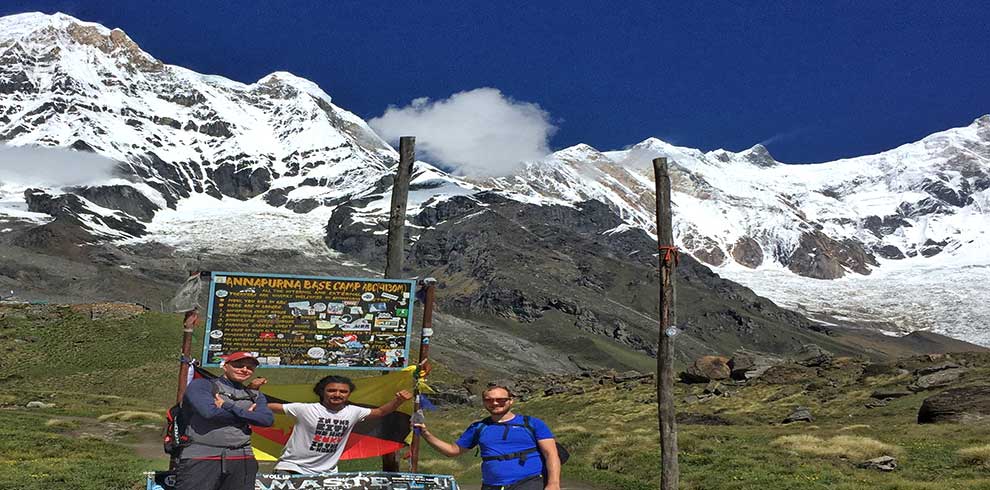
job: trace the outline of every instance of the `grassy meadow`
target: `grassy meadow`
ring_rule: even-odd
[[[990,427],[983,425],[919,425],[914,422],[920,403],[930,392],[898,398],[882,408],[864,408],[873,389],[905,386],[910,377],[893,369],[872,377],[862,377],[850,361],[825,374],[825,378],[781,385],[759,384],[724,387],[731,395],[701,402],[693,401],[705,386],[677,384],[678,418],[729,425],[679,425],[681,489],[990,489]],[[0,321],[0,338],[5,351],[0,358],[0,489],[143,489],[143,471],[167,467],[158,443],[159,415],[175,399],[176,359],[181,330],[178,316],[153,313],[118,321],[93,321],[67,308],[53,315],[8,315]],[[657,489],[659,457],[654,385],[635,382],[619,384],[598,377],[576,378],[569,386],[574,394],[538,395],[517,404],[517,411],[545,418],[573,457],[564,468],[565,482],[583,482],[585,487],[601,489]],[[424,444],[420,471],[456,475],[461,482],[480,481],[480,459],[470,455],[448,460]],[[426,414],[432,431],[451,441],[468,423],[484,415],[478,407],[452,407]],[[259,370],[273,382],[312,382],[327,371]],[[856,463],[882,454],[897,457],[898,469],[887,473],[857,468]],[[961,383],[976,383],[990,374],[990,359],[974,356],[965,359],[971,369]],[[797,406],[810,407],[815,422],[784,425],[778,423]],[[457,366],[438,366],[436,380],[458,384]],[[378,460],[342,462],[341,471],[376,468]],[[47,404],[44,408],[25,408],[33,400]]]

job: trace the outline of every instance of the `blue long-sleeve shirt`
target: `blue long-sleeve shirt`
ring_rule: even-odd
[[[271,426],[274,422],[274,415],[267,406],[267,400],[264,394],[259,391],[251,394],[256,394],[253,402],[248,398],[247,405],[235,403],[244,400],[245,395],[238,392],[247,392],[244,387],[225,378],[218,378],[216,382],[230,390],[221,389],[219,393],[224,400],[222,407],[216,407],[214,393],[212,385],[214,381],[203,379],[195,379],[187,387],[184,398],[192,409],[201,417],[210,421],[233,423],[244,420],[250,424],[264,427]],[[251,403],[255,404],[255,408],[251,411],[247,410]]]
[[[223,455],[251,457],[249,424],[266,427],[274,424],[274,414],[268,409],[266,397],[261,392],[247,390],[244,386],[224,378],[218,378],[214,380],[195,379],[187,387],[183,400],[183,409],[189,421],[186,433],[193,443],[182,451],[182,458],[197,458]],[[215,391],[224,401],[221,407],[215,405]],[[252,404],[256,405],[253,410],[247,410]]]

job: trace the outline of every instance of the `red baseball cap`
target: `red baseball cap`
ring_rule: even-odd
[[[250,359],[254,361],[255,365],[260,364],[256,357],[250,352],[238,351],[240,352],[235,352],[222,357],[226,363],[232,362],[244,359]]]

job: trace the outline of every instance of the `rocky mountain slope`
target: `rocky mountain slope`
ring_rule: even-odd
[[[0,182],[0,283],[31,299],[87,300],[113,298],[157,304],[189,269],[274,271],[348,275],[379,273],[395,152],[358,117],[337,106],[317,85],[287,73],[273,73],[249,85],[159,62],[120,31],[61,15],[24,14],[0,19],[0,140],[11,146],[58,146],[99,154],[118,162],[113,178],[86,187]],[[889,165],[835,163],[801,167],[777,164],[761,146],[737,154],[721,151],[704,154],[651,139],[624,151],[602,153],[583,145],[558,152],[514,178],[475,180],[454,177],[425,162],[417,162],[410,197],[408,275],[433,275],[441,279],[441,305],[452,334],[437,350],[469,360],[497,344],[499,356],[532,369],[617,363],[632,367],[647,363],[655,342],[655,284],[651,178],[642,163],[659,154],[674,159],[677,241],[696,258],[731,274],[735,263],[761,271],[786,267],[792,277],[838,277],[853,271],[864,275],[889,260],[880,252],[890,245],[906,257],[957,256],[980,245],[987,200],[985,118],[913,149],[933,147],[943,166],[905,156],[876,156]],[[743,347],[782,353],[812,342],[844,354],[883,355],[883,342],[865,349],[842,337],[864,338],[841,322],[810,321],[716,275],[687,256],[680,265],[681,359]],[[890,195],[905,195],[909,205],[889,206]],[[498,342],[479,343],[478,338],[497,331]],[[938,169],[935,177],[893,179],[919,174]],[[882,199],[870,200],[870,189],[886,189]],[[825,181],[847,184],[825,188]]]
[[[624,151],[602,152],[583,144],[556,152],[543,162],[530,164],[522,176],[494,181],[498,185],[532,197],[554,197],[565,203],[596,198],[611,205],[628,223],[651,231],[655,225],[651,158],[663,156],[673,160],[677,237],[682,246],[700,260],[715,267],[733,263],[753,269],[767,265],[782,266],[799,275],[819,279],[835,279],[851,273],[868,275],[883,262],[945,254],[966,259],[987,243],[985,233],[990,205],[990,115],[979,118],[967,127],[951,129],[880,154],[817,164],[788,165],[777,162],[761,144],[738,154],[722,150],[705,153],[695,149],[679,147],[651,138]]]
[[[990,116],[980,117],[968,126],[946,130],[880,154],[815,164],[791,165],[779,163],[760,145],[739,153],[718,150],[709,152],[675,146],[652,138],[621,151],[602,152],[583,144],[556,152],[543,162],[528,164],[523,175],[495,180],[491,183],[534,199],[549,199],[567,203],[593,198],[608,204],[629,225],[653,232],[655,225],[651,159],[662,156],[672,160],[675,238],[680,246],[724,276],[745,285],[780,304],[814,315],[823,313],[861,322],[888,323],[882,328],[895,332],[931,330],[986,344],[990,342],[990,332],[983,327],[990,318],[990,311],[982,305],[990,299],[990,289],[984,285],[990,258],[985,252],[990,242]]]

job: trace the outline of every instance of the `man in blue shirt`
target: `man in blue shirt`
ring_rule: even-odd
[[[251,354],[246,352],[236,352],[225,357],[223,366],[224,376],[213,379],[196,379],[189,383],[184,394],[182,406],[184,417],[188,422],[185,432],[191,443],[182,450],[176,476],[176,490],[254,490],[258,465],[250,445],[251,425],[267,427],[274,423],[274,415],[267,405],[267,400],[264,394],[243,385],[253,375],[259,361]]]
[[[561,466],[553,434],[544,422],[538,418],[519,415],[512,412],[513,396],[506,387],[492,386],[483,393],[484,406],[491,416],[469,426],[455,444],[445,442],[429,432],[424,424],[416,424],[426,442],[448,457],[456,457],[478,445],[482,459],[482,490],[559,490]]]

